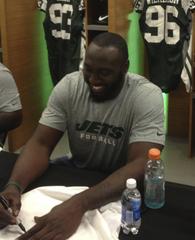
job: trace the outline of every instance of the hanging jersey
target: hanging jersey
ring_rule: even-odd
[[[141,13],[140,20],[140,29],[142,33],[148,57],[150,80],[161,88],[163,92],[167,93],[177,88],[179,84],[181,78],[181,74],[184,64],[184,58],[183,54],[184,46],[185,41],[188,41],[190,37],[191,15],[191,10],[195,8],[195,0],[135,0],[135,10]]]
[[[83,42],[82,35],[83,27],[84,7],[83,0],[38,0],[38,6],[41,10],[45,12],[45,18],[43,23],[46,41],[47,45],[49,65],[51,75],[54,85],[65,75],[71,72],[77,71],[82,57],[81,54],[81,44],[83,47]]]

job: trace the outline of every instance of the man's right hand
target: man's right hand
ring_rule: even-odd
[[[2,192],[0,194],[2,196],[6,199],[9,205],[9,209],[12,211],[6,210],[5,210],[3,206],[0,203],[0,229],[1,229],[10,224],[12,225],[16,224],[16,218],[19,213],[21,205],[21,195],[17,189],[13,186],[9,185],[11,186],[7,186],[7,188]]]

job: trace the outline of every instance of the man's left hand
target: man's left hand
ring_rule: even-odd
[[[34,239],[40,240],[44,239],[45,240],[63,240],[69,238],[77,229],[81,222],[81,220],[85,212],[82,206],[81,201],[79,201],[79,198],[72,197],[72,198],[53,208],[52,209],[49,213],[41,217],[35,217],[35,222],[36,224],[28,231],[17,239],[20,240],[36,240]]]

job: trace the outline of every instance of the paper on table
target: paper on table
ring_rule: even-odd
[[[34,216],[41,216],[49,212],[51,208],[70,198],[72,196],[88,188],[86,187],[73,187],[54,186],[50,187],[41,187],[33,190],[27,193],[23,194],[22,199],[22,207],[19,216],[27,230],[31,228],[35,224],[34,220]],[[112,203],[102,207],[101,211],[97,210],[89,211],[85,214],[80,225],[75,234],[70,237],[69,240],[108,240],[118,240],[118,229],[120,222],[120,203]],[[19,227],[15,225],[10,225],[0,231],[0,240],[12,240],[17,238],[22,233]]]

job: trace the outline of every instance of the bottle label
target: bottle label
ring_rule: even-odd
[[[141,199],[131,199],[127,204],[126,206],[122,206],[122,213],[121,220],[122,222],[126,222],[128,225],[132,225],[133,223],[137,221],[141,218],[140,209],[141,203]]]
[[[141,199],[131,199],[130,203],[131,207],[133,210],[134,211],[139,210],[141,205]]]
[[[141,199],[132,199],[130,202],[132,210],[133,210],[133,220],[136,221],[140,219],[141,217],[140,211],[141,203]]]

